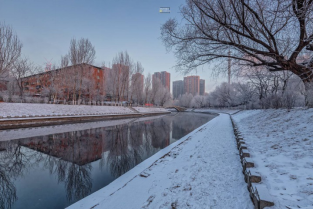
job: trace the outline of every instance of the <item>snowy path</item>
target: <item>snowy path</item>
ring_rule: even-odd
[[[202,108],[200,109],[188,109],[187,111],[199,112],[206,113],[217,113],[232,114],[237,114],[235,113],[242,111],[239,109],[224,109],[226,108],[218,109],[206,108]]]
[[[222,114],[191,133],[185,137],[179,140],[180,144],[176,146],[166,155],[162,159],[160,157],[167,148],[156,154],[116,180],[106,187],[69,207],[70,208],[113,208],[117,209],[132,208],[197,208],[238,209],[253,208],[242,172],[229,115]],[[152,160],[157,157],[158,160],[151,167]],[[144,170],[143,174],[148,177],[143,177],[139,174]]]

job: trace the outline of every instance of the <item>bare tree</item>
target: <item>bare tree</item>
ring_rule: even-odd
[[[164,106],[166,102],[169,102],[167,101],[171,100],[171,95],[167,88],[161,85],[156,94],[155,95],[155,99],[154,97],[155,104],[157,104],[161,106]]]
[[[146,76],[145,80],[144,89],[144,94],[145,100],[144,98],[144,103],[146,103],[150,102],[151,88],[151,75],[150,73]]]
[[[23,98],[24,92],[24,82],[23,78],[27,76],[31,75],[31,74],[35,68],[33,64],[31,63],[26,59],[21,59],[15,62],[13,67],[10,73],[15,80],[19,90],[19,96],[22,102]]]
[[[4,24],[5,23],[0,23],[0,80],[3,79],[9,75],[9,71],[13,68],[16,62],[17,62],[21,55],[22,44],[18,38],[13,32],[11,27]]]
[[[154,104],[158,104],[159,102],[159,95],[160,91],[163,87],[161,80],[158,78],[154,78],[152,79],[153,83],[153,86],[151,90],[151,102]]]
[[[84,74],[84,68],[85,66],[81,64],[93,64],[95,57],[96,52],[93,45],[91,43],[88,39],[81,38],[80,40],[72,39],[70,43],[70,47],[69,52],[67,56],[72,65],[73,65],[80,68],[78,73],[76,73],[74,78],[73,79],[78,81],[78,99],[80,102],[81,98],[82,90],[82,85]],[[63,62],[65,65],[67,61],[67,58],[63,57]],[[77,96],[75,94],[73,91],[73,98]],[[73,89],[77,89],[75,85]],[[76,81],[75,84],[76,86]]]
[[[215,60],[231,58],[241,64],[253,66],[266,66],[269,71],[279,71],[288,70],[299,76],[305,82],[312,82],[313,78],[312,72],[313,66],[311,53],[306,51],[306,47],[311,50],[313,37],[312,26],[313,22],[312,15],[312,0],[257,0],[253,1],[247,0],[219,0],[215,1],[207,0],[187,0],[186,5],[181,8],[181,13],[186,24],[180,27],[178,22],[174,19],[168,20],[161,28],[161,33],[163,41],[168,48],[175,48],[175,52],[178,59],[178,63],[177,67],[188,72],[197,67]],[[306,54],[310,54],[309,59],[300,62],[298,58]]]
[[[143,90],[144,86],[144,79],[142,74],[144,70],[144,69],[140,62],[137,62],[134,67],[133,74],[131,77],[130,96],[131,94],[130,100],[132,101],[136,101],[136,103],[138,103],[142,102]]]
[[[112,96],[113,96],[115,101],[119,102],[123,100],[128,99],[129,87],[130,75],[132,74],[133,66],[132,62],[128,53],[126,52],[119,52],[113,60],[112,63],[111,77],[106,80],[111,83],[112,89],[111,89],[113,93]]]
[[[74,73],[72,71],[74,70],[69,69],[68,71],[62,70],[65,68],[69,67],[69,55],[64,55],[66,56],[61,56],[60,69],[59,75],[60,83],[60,84],[62,88],[63,99],[63,103],[66,103],[70,98],[70,90],[73,82],[72,77]]]

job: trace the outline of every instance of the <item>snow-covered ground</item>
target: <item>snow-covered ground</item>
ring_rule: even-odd
[[[71,105],[49,104],[43,104],[21,103],[0,103],[0,117],[8,117],[8,116],[12,117],[33,116],[48,116],[46,115],[55,116],[67,114],[87,115],[100,114],[131,114],[136,112],[127,107],[115,106],[100,106],[78,105]],[[145,108],[141,107],[138,111],[142,113],[153,112],[165,112],[166,110],[162,108]]]
[[[207,108],[204,108],[200,109],[188,109],[188,111],[201,112],[216,113],[223,113],[230,114],[234,114],[238,112],[239,112],[239,110],[223,109],[217,109]]]
[[[83,130],[104,127],[119,125],[127,123],[134,121],[133,117],[131,119],[109,120],[103,121],[99,121],[84,123],[65,124],[59,125],[48,126],[29,128],[14,129],[4,130],[0,130],[0,141],[7,141],[17,139],[26,138],[45,135],[61,133],[73,131]]]
[[[97,128],[102,127],[106,127],[119,125],[133,122],[138,121],[138,122],[160,118],[166,116],[164,115],[158,115],[160,116],[145,117],[125,119],[100,121],[81,123],[67,124],[48,126],[36,127],[28,128],[12,129],[4,130],[0,130],[0,141],[7,141],[17,139],[26,138],[45,135],[52,134],[62,133],[66,132],[82,130]]]
[[[145,107],[133,107],[134,109],[142,113],[155,112],[167,112],[169,111],[164,108]]]
[[[270,194],[274,197],[275,203],[274,208],[313,208],[313,109],[294,109],[289,112],[286,110],[258,110],[242,111],[232,116],[243,136],[251,156],[252,161],[255,163],[255,170],[261,174],[262,179],[262,183],[266,185]]]
[[[220,209],[224,208],[228,209],[232,208],[239,209],[254,208],[249,195],[242,171],[232,127],[229,115],[223,114],[215,118],[186,136],[157,153],[123,175],[104,188],[94,193],[80,201],[70,206],[71,209],[86,208],[113,208],[117,209],[122,208],[134,209],[145,208],[215,208]]]

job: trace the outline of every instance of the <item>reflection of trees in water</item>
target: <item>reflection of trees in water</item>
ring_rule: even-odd
[[[4,150],[0,152],[0,208],[11,208],[14,203],[17,199],[17,195],[15,186],[12,181],[16,178],[24,173],[29,164],[31,166],[31,159],[35,156],[29,152],[23,152],[20,145],[9,142],[0,142],[0,147]]]
[[[72,132],[66,133],[55,135],[57,136],[52,137],[55,142],[58,143],[60,142],[60,138],[64,139],[65,137],[67,140],[66,142],[67,146],[66,152],[62,152],[62,158],[72,161],[66,161],[60,158],[58,158],[48,155],[43,159],[43,165],[49,170],[51,174],[56,174],[58,177],[58,182],[65,182],[66,194],[68,201],[78,200],[86,196],[91,193],[92,187],[92,181],[90,176],[91,168],[91,164],[83,165],[78,165],[73,162],[79,161],[80,163],[80,159],[74,159],[79,156],[80,153],[77,151],[86,144],[81,144],[82,137],[86,136],[87,132],[81,131],[76,131]],[[51,141],[50,144],[51,145],[50,149],[55,148],[53,141]]]
[[[75,199],[80,199],[86,196],[91,192],[92,185],[91,176],[90,178],[91,165],[88,165],[80,166],[72,163],[69,167],[68,172],[68,174],[65,183],[66,183],[67,197],[67,198],[70,202],[74,196]]]
[[[196,128],[204,124],[210,120],[213,116],[207,114],[195,113],[180,113],[173,117],[172,129],[173,133],[173,138],[175,139],[179,139],[192,131]]]
[[[143,145],[143,130],[142,123],[136,122],[134,123],[132,123],[129,127],[129,139],[131,150],[130,149],[131,154],[133,157],[133,166],[135,166],[144,160],[145,149],[144,148],[142,145]]]
[[[51,174],[56,174],[58,178],[58,182],[64,182],[66,190],[66,196],[69,201],[78,200],[86,196],[91,193],[92,187],[92,181],[90,175],[91,170],[92,166],[89,164],[81,166],[74,163],[65,161],[61,159],[53,157],[48,155],[43,159],[44,166],[49,170]]]
[[[109,166],[112,176],[118,177],[128,171],[141,162],[149,156],[153,154],[159,149],[169,145],[170,137],[170,132],[171,128],[170,126],[171,120],[161,118],[163,119],[141,122],[135,122],[129,125],[119,125],[106,131],[106,138],[108,142],[107,144],[109,152],[107,158]]]
[[[132,156],[128,147],[128,125],[118,125],[113,128],[112,129],[107,131],[106,136],[108,142],[107,144],[109,152],[108,157],[108,161],[111,173],[114,177],[117,177],[123,174],[134,166],[133,163]]]
[[[170,127],[171,122],[171,118],[165,117],[164,117],[159,120],[153,121],[153,122],[150,128],[152,129],[150,131],[151,135],[152,145],[154,148],[158,148],[161,149],[169,145],[170,143],[170,137],[171,125]]]
[[[10,209],[15,201],[17,200],[16,189],[9,176],[2,167],[1,165],[0,168],[0,209]]]
[[[0,208],[10,208],[17,198],[17,194],[13,182],[14,179],[23,175],[27,170],[39,165],[43,165],[51,174],[56,174],[59,182],[64,182],[68,201],[81,199],[89,194],[92,189],[91,171],[92,167],[90,163],[98,159],[103,164],[108,163],[112,176],[116,177],[120,176],[159,150],[169,145],[170,141],[170,132],[172,131],[173,137],[177,131],[181,137],[208,121],[210,116],[199,114],[199,117],[189,117],[185,114],[179,114],[175,117],[166,116],[155,120],[151,120],[110,127],[85,130],[29,138],[6,142],[0,142],[0,150],[5,150],[0,152]],[[107,155],[101,155],[104,151],[109,151]],[[32,148],[27,149],[23,147]]]
[[[24,141],[24,147],[26,139],[4,142],[0,142],[0,147],[5,149],[5,151],[0,152],[0,204],[0,208],[10,208],[17,198],[15,188],[10,178],[14,178],[21,177],[27,170],[37,166],[41,163],[51,174],[57,174],[59,183],[64,181],[68,200],[70,201],[74,199],[78,200],[86,196],[91,193],[92,183],[90,175],[91,169],[91,165],[86,165],[80,166],[72,162],[68,162],[58,158],[48,155],[54,147],[54,142],[61,134],[55,136],[53,135],[37,137],[32,139],[27,139],[27,142],[35,146],[35,142],[43,143],[44,138],[48,140],[46,149],[48,156],[40,152],[36,152],[30,149],[26,149],[21,145],[21,141]],[[76,140],[76,133],[70,134],[62,135],[70,140]],[[73,153],[68,151],[66,154],[69,159]],[[77,148],[79,149],[79,145],[76,144]]]
[[[22,175],[32,164],[33,158],[37,156],[36,155],[35,153],[24,150],[22,150],[22,146],[18,143],[2,142],[2,146],[5,146],[5,151],[1,152],[0,163],[5,169],[5,170],[11,177],[15,178]]]

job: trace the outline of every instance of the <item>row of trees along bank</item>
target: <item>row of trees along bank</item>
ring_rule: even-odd
[[[141,75],[144,73],[144,68],[140,61],[134,62],[127,52],[120,52],[113,58],[112,62],[107,64],[103,62],[101,78],[96,78],[104,82],[98,82],[92,77],[94,76],[92,71],[85,70],[86,66],[93,65],[96,55],[95,48],[89,40],[83,38],[78,40],[74,39],[71,40],[69,50],[67,54],[62,56],[58,65],[53,65],[46,74],[47,69],[35,65],[29,59],[22,57],[22,44],[10,26],[4,24],[0,24],[0,99],[9,102],[29,102],[52,103],[77,104],[102,104],[106,101],[111,101],[111,103],[120,103],[124,101],[128,101],[132,103],[142,105],[148,103],[162,106],[171,99],[170,93],[158,80],[152,89],[152,77],[149,73],[144,79]],[[38,75],[36,81],[40,89],[40,96],[35,97],[26,91],[23,82],[24,78],[33,75]],[[49,76],[38,76],[44,73]],[[75,66],[72,69],[68,66]],[[57,70],[67,68],[66,70]]]

